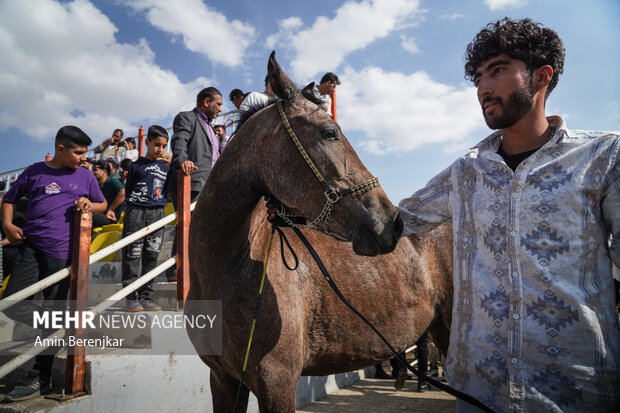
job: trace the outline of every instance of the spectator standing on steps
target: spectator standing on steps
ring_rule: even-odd
[[[86,158],[86,152],[92,141],[82,130],[74,126],[63,126],[58,132],[55,139],[55,155],[50,161],[36,163],[30,166],[22,173],[4,196],[2,204],[2,222],[5,233],[11,244],[20,246],[13,272],[7,284],[4,297],[7,297],[70,265],[72,253],[74,214],[90,212],[96,213],[105,211],[107,204],[92,173],[81,166]],[[5,401],[12,402],[30,399],[50,391],[52,366],[56,352],[61,348],[54,346],[36,356],[33,369],[29,370],[25,381],[8,394]],[[4,310],[4,314],[14,320],[33,326],[33,312],[43,312],[51,309],[65,311],[65,303],[69,289],[70,278],[66,278],[43,290],[44,307],[33,304],[32,296]],[[25,194],[30,198],[23,229],[13,225],[14,206]],[[46,338],[56,329],[43,329],[39,337]]]
[[[153,125],[148,128],[146,143],[147,151],[145,156],[130,164],[128,168],[126,190],[127,195],[125,216],[123,228],[123,238],[124,238],[165,217],[166,198],[164,194],[164,189],[170,166],[167,163],[159,159],[165,151],[168,141],[168,133],[162,126]],[[156,267],[164,235],[164,227],[138,240],[124,248],[122,267],[123,287],[127,286],[141,276]],[[152,289],[153,279],[142,286],[136,291],[127,296],[126,309],[131,312],[142,311],[158,311],[162,308],[154,303],[152,297]]]

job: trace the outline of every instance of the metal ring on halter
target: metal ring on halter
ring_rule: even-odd
[[[338,194],[338,191],[332,189],[329,191],[324,192],[327,199],[327,203],[328,202],[332,204],[335,204],[338,200],[342,198],[343,197]],[[334,198],[331,197],[333,196]]]

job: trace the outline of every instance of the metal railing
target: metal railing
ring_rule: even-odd
[[[93,307],[90,311],[97,315],[177,263],[177,308],[182,308],[189,289],[189,269],[187,248],[190,217],[196,203],[190,204],[190,175],[184,175],[180,169],[177,177],[179,181],[177,203],[177,211],[97,252],[90,254],[92,213],[75,213],[72,265],[59,271],[20,291],[0,300],[0,311],[3,311],[15,304],[70,276],[71,282],[69,293],[71,312],[87,311],[87,306],[90,265],[108,255],[161,228],[177,218],[177,255],[168,259],[130,284]],[[86,345],[76,344],[68,348],[65,386],[63,400],[85,394],[85,385],[86,365],[85,361]],[[32,347],[0,367],[0,379],[23,365],[50,346],[43,345]],[[83,328],[60,329],[48,336],[44,343],[54,343],[69,333],[77,338],[85,338],[87,331]],[[85,343],[83,340],[75,340],[76,343]]]

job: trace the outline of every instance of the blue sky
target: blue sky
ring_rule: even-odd
[[[192,109],[196,93],[205,86],[216,86],[225,96],[225,110],[234,109],[226,97],[233,88],[262,91],[268,54],[274,49],[283,68],[296,83],[302,85],[332,70],[342,78],[337,91],[338,121],[365,164],[378,177],[393,203],[417,190],[461,154],[490,133],[483,120],[472,85],[463,78],[463,55],[466,45],[485,24],[507,16],[514,18],[530,17],[557,31],[564,41],[567,56],[564,74],[547,102],[547,113],[563,115],[570,129],[620,130],[620,27],[620,3],[616,0],[431,0],[304,1],[300,0],[217,0],[98,0],[94,1],[4,0],[0,2],[0,48],[4,53],[0,63],[0,173],[44,159],[46,152],[53,152],[53,139],[58,128],[69,123],[80,127],[98,144],[120,126],[128,136],[135,136],[140,125],[159,124],[167,128],[178,111]]]

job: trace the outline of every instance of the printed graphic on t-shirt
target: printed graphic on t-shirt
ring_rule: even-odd
[[[157,200],[161,200],[163,197],[163,190],[165,182],[165,180],[154,178],[153,183],[153,188],[152,199]]]
[[[134,182],[133,189],[128,195],[127,199],[130,203],[141,204],[147,204],[153,201],[160,201],[164,199],[164,188],[166,180],[167,172],[163,170],[157,162],[144,168],[144,175]]]
[[[48,194],[56,194],[60,193],[61,188],[57,183],[53,182],[45,187],[45,193]]]

